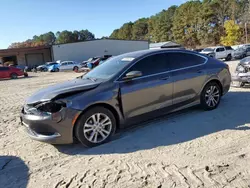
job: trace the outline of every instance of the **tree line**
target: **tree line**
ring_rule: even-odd
[[[124,23],[121,28],[114,30],[110,37],[116,39],[139,40],[149,40],[152,42],[174,41],[190,48],[195,48],[201,46],[205,46],[222,44],[227,45],[234,45],[246,42],[245,41],[246,31],[245,24],[249,22],[250,16],[250,7],[249,0],[193,0],[182,4],[179,6],[172,6],[148,18],[141,18],[133,22]],[[250,28],[247,24],[247,29]]]
[[[76,31],[78,30],[73,31],[69,31],[65,30],[61,32],[60,31],[56,32],[56,34],[52,32],[45,33],[38,36],[36,35],[31,39],[29,39],[23,42],[19,42],[13,43],[9,46],[9,48],[13,48],[32,47],[43,46],[47,46],[55,44],[61,44],[73,42],[78,42],[82,41],[91,40],[95,39],[95,35],[89,31],[88,30],[84,30]]]

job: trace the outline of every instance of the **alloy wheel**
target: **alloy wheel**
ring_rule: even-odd
[[[110,118],[106,115],[102,113],[98,113],[94,114],[88,118],[83,127],[83,132],[85,137],[89,142],[94,143],[99,143],[103,141],[108,138],[112,131],[112,122]]]
[[[213,86],[208,87],[207,91],[206,89],[205,98],[206,104],[210,107],[215,107],[218,103],[220,99],[220,91],[216,86],[212,85]]]

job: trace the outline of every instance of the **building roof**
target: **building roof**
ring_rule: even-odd
[[[154,43],[150,43],[150,48],[164,48],[179,47],[183,47],[179,44],[171,41],[167,41],[167,42]]]
[[[32,47],[18,48],[1,49],[0,48],[0,53],[5,53],[14,52],[12,53],[23,51],[28,51],[39,50],[44,49],[48,49],[52,46],[39,46],[37,47]]]

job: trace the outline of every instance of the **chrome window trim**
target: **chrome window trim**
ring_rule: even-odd
[[[118,83],[122,82],[126,82],[122,80],[119,80],[123,74],[138,62],[145,58],[150,56],[153,55],[161,54],[166,53],[173,53],[171,52],[178,53],[183,53],[195,55],[200,57],[204,59],[205,59],[204,63],[197,65],[187,67],[183,68],[176,69],[168,71],[166,71],[158,73],[148,75],[132,79],[133,80],[137,80],[150,77],[153,76],[161,75],[162,74],[174,72],[182,70],[184,70],[192,68],[201,66],[206,64],[208,60],[208,57],[205,57],[199,54],[197,54],[187,51],[174,51],[170,50],[172,51],[165,51],[159,52],[159,51],[157,52],[148,54],[142,57],[136,61],[131,65],[124,71],[120,74],[120,76],[113,82],[118,82]]]

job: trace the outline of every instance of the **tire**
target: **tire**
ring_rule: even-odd
[[[232,60],[232,57],[230,53],[226,58],[225,60],[228,61]]]
[[[79,69],[76,65],[73,69],[73,71],[78,72]]]
[[[222,90],[221,92],[221,87],[215,82],[209,82],[204,88],[202,92],[200,97],[201,107],[205,110],[209,111],[217,108],[220,102],[221,98]],[[211,96],[211,93],[210,93],[213,89],[212,97],[214,98],[211,98],[212,100],[209,99],[209,96]]]
[[[18,77],[19,76],[15,73],[11,73],[10,77],[11,75],[11,79],[17,79]]]
[[[80,117],[75,126],[75,136],[84,146],[89,147],[94,147],[102,144],[108,142],[115,132],[116,130],[116,120],[113,113],[109,110],[103,107],[94,107],[86,112]],[[97,120],[98,114],[99,114],[99,125],[98,124],[94,125],[94,119]],[[102,121],[105,121],[103,122],[104,124],[103,125],[105,125],[103,129],[102,127]],[[95,118],[93,119],[94,116]],[[105,132],[102,131],[104,130]]]
[[[59,72],[59,68],[57,68],[56,67],[55,72]]]

